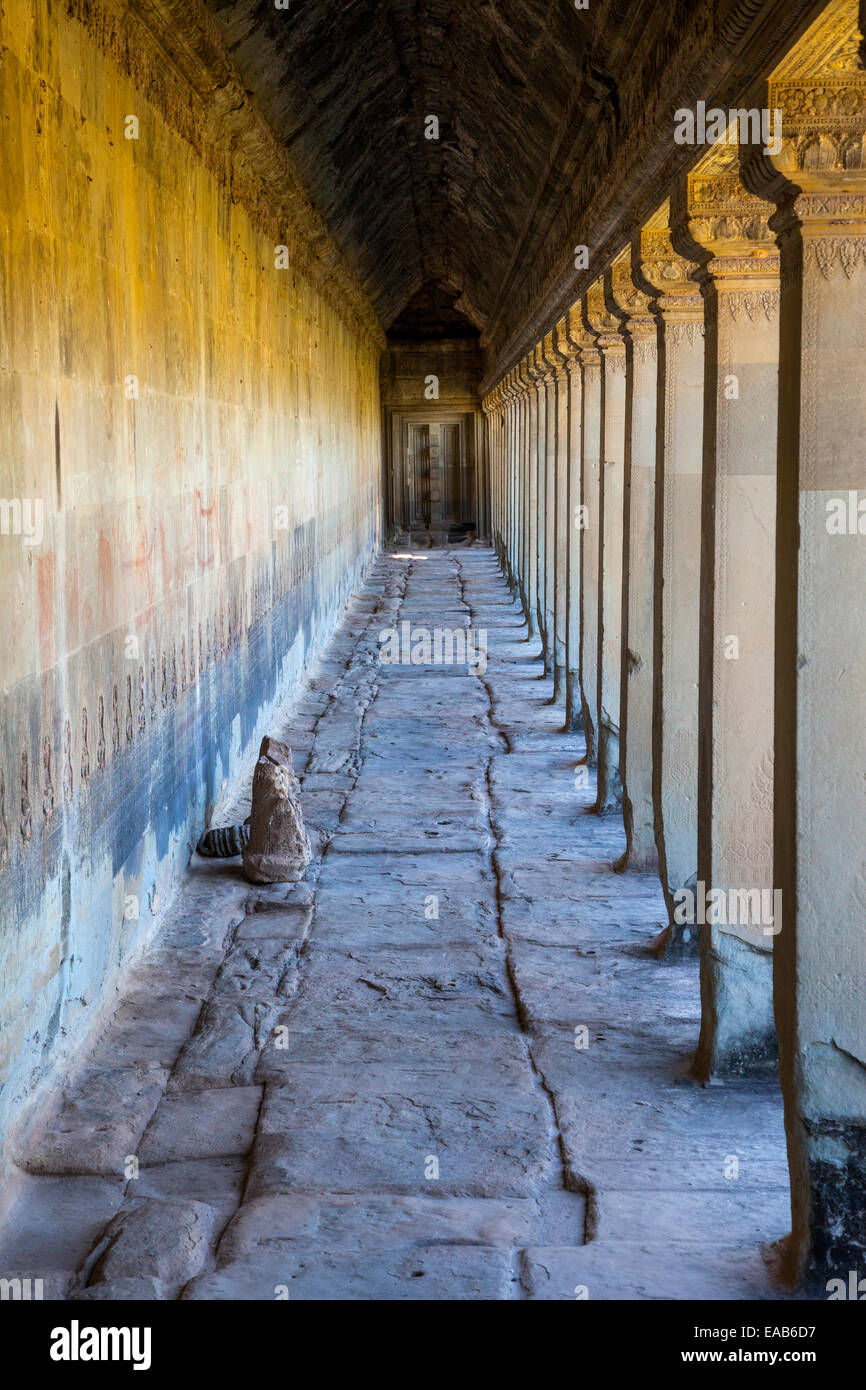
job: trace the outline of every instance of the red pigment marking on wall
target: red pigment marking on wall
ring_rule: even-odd
[[[101,531],[99,536],[98,547],[98,565],[99,587],[103,617],[103,622],[108,629],[113,626],[114,605],[113,601],[115,573],[114,558],[115,548],[109,538]]]
[[[154,594],[154,586],[152,561],[155,544],[155,538],[145,519],[138,528],[138,536],[133,557],[133,568],[144,576],[144,584],[147,595],[146,607],[150,608],[153,604]]]
[[[40,671],[46,670],[55,664],[55,635],[54,630],[55,608],[55,558],[53,551],[37,557],[37,575],[39,619]]]

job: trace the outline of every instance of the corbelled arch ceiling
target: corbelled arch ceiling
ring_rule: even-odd
[[[272,0],[207,0],[242,81],[285,148],[347,262],[355,270],[386,330],[419,293],[438,286],[481,332],[490,378],[508,369],[582,287],[572,254],[576,242],[608,255],[627,220],[653,211],[670,176],[695,153],[672,142],[674,108],[701,100],[737,105],[821,7],[818,0],[587,0],[583,10],[569,0],[290,0],[279,10]],[[425,139],[425,120],[439,118],[439,140]]]

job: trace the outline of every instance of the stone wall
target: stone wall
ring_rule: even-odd
[[[380,483],[379,329],[362,295],[340,294],[332,247],[297,233],[298,199],[284,216],[275,195],[285,172],[260,127],[240,129],[239,102],[227,100],[226,58],[210,34],[177,27],[170,55],[129,6],[36,3],[0,12],[0,526],[0,582],[5,601],[0,667],[0,1135],[111,1005],[119,972],[153,932],[201,829],[329,631],[378,544]]]

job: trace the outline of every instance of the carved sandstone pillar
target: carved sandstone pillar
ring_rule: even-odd
[[[561,367],[561,361],[554,343],[553,334],[548,334],[542,344],[543,359],[548,369],[545,378],[545,549],[544,576],[545,612],[545,672],[553,676],[555,667],[555,582],[556,560],[556,499],[557,435],[556,376]]]
[[[529,476],[530,425],[529,416],[529,387],[525,361],[516,368],[519,415],[519,452],[518,465],[519,487],[518,503],[521,519],[519,595],[529,628],[529,636],[533,633],[529,614],[528,587],[530,543],[530,499]]]
[[[567,324],[564,319],[554,329],[554,341],[559,364],[556,374],[555,392],[556,398],[556,509],[555,554],[554,649],[554,701],[565,700],[566,680],[568,550],[570,533],[569,508],[569,434],[570,383],[567,368],[571,352],[568,341]]]
[[[712,147],[674,194],[672,212],[701,261],[706,327],[699,723],[698,880],[705,890],[725,893],[726,908],[700,927],[702,1023],[697,1066],[702,1076],[747,1072],[775,1060],[776,1044],[772,1008],[772,918],[765,906],[772,901],[773,603],[775,579],[776,419],[778,407],[779,265],[775,242],[767,224],[773,206],[748,193],[740,181],[737,145]]]
[[[625,342],[619,330],[619,321],[606,306],[603,281],[598,281],[586,295],[586,320],[596,339],[601,358],[599,505],[599,594],[598,615],[597,702],[599,715],[597,749],[598,776],[597,813],[604,814],[618,810],[621,804],[621,786],[619,766],[624,472],[625,442]]]
[[[548,596],[545,591],[548,566],[546,559],[546,544],[548,540],[548,382],[549,368],[540,342],[534,350],[535,386],[535,427],[538,431],[537,462],[538,473],[537,492],[538,532],[535,553],[535,586],[538,596],[538,630],[541,635],[542,653],[548,652]]]
[[[502,561],[502,492],[501,465],[498,435],[499,419],[495,401],[495,394],[491,393],[485,401],[488,437],[488,450],[490,456],[494,495],[494,542],[497,553]]]
[[[864,601],[866,582],[866,78],[860,59],[857,4],[830,4],[769,80],[768,106],[783,111],[781,154],[743,162],[747,186],[778,205],[770,224],[778,235],[781,263],[776,611],[774,879],[782,897],[782,924],[774,945],[775,1008],[792,1186],[792,1270],[826,1298],[827,1280],[866,1271],[866,1226],[863,1212],[866,1172],[866,860],[861,831],[866,811],[866,759]]]
[[[657,394],[657,323],[650,311],[649,297],[636,288],[631,271],[632,252],[629,247],[612,266],[607,279],[608,302],[620,317],[625,340],[626,364],[623,554],[623,626],[621,643],[620,760],[626,852],[616,866],[621,870],[630,865],[643,870],[657,868],[653,798],[653,697],[655,486]]]
[[[539,633],[538,604],[538,567],[537,563],[539,519],[538,506],[538,397],[534,353],[530,353],[525,364],[527,383],[528,414],[527,489],[527,552],[525,612],[527,616],[528,634],[531,639]]]
[[[662,941],[668,951],[695,951],[697,946],[694,926],[677,922],[674,895],[697,881],[698,652],[703,404],[703,303],[694,276],[697,266],[675,251],[666,228],[644,228],[640,238],[641,287],[654,292],[659,331],[654,592],[654,805],[659,872],[669,912],[669,926]]]
[[[546,536],[547,417],[547,394],[546,383],[548,369],[539,343],[530,355],[531,361],[531,374],[535,395],[535,509],[536,515],[535,538],[535,550],[532,562],[535,572],[536,620],[543,651],[546,651],[546,596],[545,592],[546,566],[545,556]]]
[[[513,373],[509,373],[503,385],[505,421],[504,437],[506,456],[507,486],[507,546],[508,570],[512,584],[516,589],[518,572],[517,547],[517,463],[515,405],[515,397]]]
[[[566,697],[565,728],[570,731],[582,728],[582,707],[580,685],[581,577],[582,425],[582,372],[580,355],[583,332],[578,306],[573,306],[566,317],[568,393],[568,459],[566,617]]]
[[[581,547],[580,677],[582,721],[586,744],[586,761],[593,766],[597,759],[599,718],[598,684],[600,513],[601,383],[601,355],[596,345],[596,337],[586,326],[586,299],[581,301],[582,328],[580,357],[582,378],[581,463],[581,510],[579,516]]]

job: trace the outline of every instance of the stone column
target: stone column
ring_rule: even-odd
[[[655,295],[659,329],[654,592],[654,692],[653,795],[660,878],[668,907],[669,925],[658,945],[673,953],[698,951],[694,923],[681,923],[681,902],[673,897],[684,889],[696,892],[697,866],[698,665],[704,349],[703,303],[695,277],[698,266],[674,249],[667,228],[653,227],[643,230],[640,240],[640,287]]]
[[[539,524],[538,501],[538,397],[534,354],[530,354],[526,362],[528,385],[528,447],[527,468],[528,476],[527,499],[528,512],[526,586],[526,608],[529,638],[534,638],[539,632],[538,571],[537,561]]]
[[[776,474],[779,334],[779,260],[768,220],[774,206],[748,193],[739,179],[737,145],[713,146],[672,197],[672,213],[702,260],[706,335],[699,705],[698,882],[707,893],[725,894],[725,912],[711,911],[712,922],[700,927],[702,1022],[697,1064],[701,1077],[742,1073],[775,1062],[776,1044],[772,1005],[773,690]]]
[[[586,297],[586,317],[601,355],[601,373],[599,500],[599,601],[598,616],[597,701],[599,714],[597,752],[598,774],[596,811],[601,815],[617,811],[621,804],[619,753],[622,596],[623,506],[625,432],[625,342],[619,330],[619,321],[606,306],[603,279],[590,288]]]
[[[530,459],[530,426],[529,395],[531,387],[527,372],[525,360],[517,367],[521,418],[521,450],[519,464],[521,483],[520,505],[522,518],[521,587],[521,597],[524,612],[527,616],[528,634],[530,638],[534,635],[534,618],[530,618],[530,611],[528,599],[528,578],[530,567],[530,508],[531,504],[529,479]]]
[[[619,316],[625,341],[626,373],[623,535],[623,583],[620,710],[620,768],[626,851],[615,867],[622,870],[630,865],[640,870],[657,869],[653,799],[653,698],[655,486],[657,397],[657,324],[650,310],[650,298],[636,287],[632,274],[632,251],[630,246],[611,267],[606,286],[609,303]]]
[[[566,365],[568,376],[568,478],[567,523],[568,530],[566,596],[566,695],[565,729],[572,730],[582,729],[582,705],[580,689],[581,577],[581,548],[582,530],[580,525],[582,492],[582,371],[580,359],[580,345],[583,333],[578,307],[572,307],[566,318],[569,360]]]
[[[857,5],[849,1],[830,5],[770,78],[767,105],[782,110],[782,153],[743,165],[749,188],[778,205],[770,225],[777,232],[781,264],[776,610],[774,880],[782,896],[782,923],[774,944],[775,1009],[792,1189],[791,1271],[823,1298],[830,1280],[866,1275],[866,928],[866,857],[859,834],[866,811],[866,721],[863,716],[866,663],[863,614],[866,572],[866,75],[861,61]]]
[[[522,466],[522,389],[517,368],[511,375],[511,386],[513,429],[512,445],[513,455],[513,501],[515,534],[514,547],[515,590],[518,595],[522,593],[522,575],[524,536],[523,489]]]
[[[498,479],[499,501],[499,523],[498,550],[501,564],[506,573],[508,568],[507,555],[507,484],[503,438],[504,430],[504,422],[501,384],[499,383],[492,394],[492,427]]]
[[[499,490],[498,461],[495,444],[495,432],[496,418],[493,412],[491,395],[487,394],[482,403],[485,419],[486,446],[488,455],[492,504],[491,521],[491,536],[494,547],[498,554],[499,548]]]
[[[488,476],[491,493],[491,541],[495,546],[496,506],[496,492],[495,467],[491,447],[491,434],[488,403],[490,395],[485,395],[481,400],[480,407],[483,414],[483,428],[484,448],[488,458]]]
[[[515,409],[513,373],[509,373],[504,382],[504,388],[506,428],[504,436],[508,493],[507,513],[508,517],[508,563],[513,587],[517,590],[519,569],[517,547],[517,509],[516,464],[517,456],[515,442]]]
[[[543,359],[548,370],[545,376],[545,438],[546,442],[545,495],[545,672],[553,676],[555,665],[555,589],[556,567],[556,481],[557,447],[556,374],[561,364],[552,335],[548,334],[542,344]]]
[[[542,345],[538,344],[532,353],[532,369],[536,395],[536,430],[537,434],[536,453],[536,513],[537,517],[535,558],[537,606],[536,613],[543,654],[547,652],[546,603],[546,498],[547,476],[547,379],[549,370],[544,359]]]
[[[599,716],[598,708],[599,563],[600,539],[601,359],[601,355],[595,343],[595,335],[587,331],[585,325],[585,299],[580,302],[584,325],[583,346],[580,353],[582,376],[581,471],[581,567],[580,678],[582,714],[587,762],[594,766],[597,758]]]
[[[554,343],[559,364],[556,373],[555,391],[556,401],[556,500],[555,551],[554,652],[554,701],[565,700],[566,686],[567,607],[568,553],[570,527],[568,510],[569,464],[569,396],[570,388],[567,367],[571,351],[568,341],[567,323],[564,319],[554,329]]]

